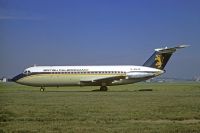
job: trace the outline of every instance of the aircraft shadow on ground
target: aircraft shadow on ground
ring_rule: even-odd
[[[109,91],[101,91],[98,89],[93,90],[89,91],[82,91],[76,90],[78,91],[74,90],[76,91],[72,91],[66,90],[67,91],[61,90],[62,91],[54,90],[56,91],[52,90],[47,90],[49,89],[46,90],[43,92],[40,93],[51,92],[67,92],[65,93],[75,92],[79,93],[82,92],[81,93],[96,92],[104,92],[109,93],[113,92],[111,93],[116,92],[146,92],[153,91],[153,89],[146,89],[132,90],[133,91],[127,90],[118,90],[114,91],[116,90],[112,91],[113,90]],[[39,92],[41,91],[29,90],[24,90],[20,91],[17,92]]]

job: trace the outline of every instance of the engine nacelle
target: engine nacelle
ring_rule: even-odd
[[[127,73],[128,78],[144,78],[154,76],[156,75],[154,73],[140,72],[129,72],[131,73]]]

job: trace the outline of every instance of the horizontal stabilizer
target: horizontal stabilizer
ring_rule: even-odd
[[[191,45],[180,45],[175,47],[169,48],[168,47],[162,48],[158,48],[154,50],[158,52],[161,53],[172,53],[176,51],[178,49],[185,48]]]

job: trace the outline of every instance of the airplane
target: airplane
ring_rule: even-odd
[[[11,81],[24,85],[40,87],[40,91],[44,91],[46,87],[50,87],[54,86],[58,87],[63,86],[100,86],[100,91],[106,91],[108,90],[107,86],[111,86],[120,85],[130,84],[138,82],[147,80],[165,73],[164,69],[172,54],[177,50],[183,48],[190,46],[188,45],[179,45],[179,46],[168,48],[169,47],[155,49],[155,51],[151,57],[142,65],[144,66],[126,65],[101,66],[36,66],[30,67],[24,70],[24,72],[14,77]]]

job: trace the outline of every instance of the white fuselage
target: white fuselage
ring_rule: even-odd
[[[45,86],[43,87],[52,86],[104,86],[121,85],[125,84],[129,84],[146,80],[156,76],[160,75],[165,72],[162,70],[157,69],[148,67],[140,66],[125,65],[121,66],[120,65],[118,66],[36,66],[27,68],[23,73],[13,78],[15,82],[26,85],[35,86]]]

